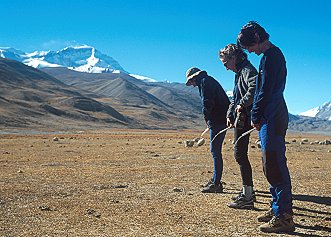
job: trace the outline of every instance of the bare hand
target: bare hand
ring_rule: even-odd
[[[244,107],[241,105],[237,105],[235,110],[237,113],[243,111]]]
[[[231,122],[230,118],[227,118],[227,126],[232,128],[233,126],[234,128],[234,124]]]
[[[257,131],[260,131],[261,127],[261,124],[259,123],[255,124],[252,122],[251,121],[251,126],[255,128],[256,128]]]

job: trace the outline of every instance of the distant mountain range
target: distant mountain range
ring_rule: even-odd
[[[129,128],[156,129],[197,129],[202,130],[206,127],[201,114],[201,103],[197,88],[188,87],[181,83],[174,83],[158,82],[149,78],[131,74],[121,67],[117,61],[110,57],[89,46],[82,46],[78,47],[70,47],[57,51],[27,53],[11,48],[0,48],[0,56],[7,59],[0,59],[0,128],[5,129],[23,128],[40,130],[44,128],[57,130],[72,129]],[[323,132],[331,133],[331,122],[324,119],[290,115],[289,129],[293,131]],[[324,109],[315,114],[327,114],[327,109]]]
[[[298,115],[323,119],[331,121],[331,101],[330,101],[328,102],[327,102],[322,105],[309,110],[301,113]]]
[[[119,63],[111,57],[99,51],[93,47],[85,45],[80,46],[75,46],[67,47],[61,50],[57,51],[37,51],[30,53],[26,53],[20,50],[15,49],[10,47],[0,47],[0,57],[15,60],[23,63],[29,66],[39,69],[49,67],[64,67],[76,71],[90,73],[127,73]],[[136,78],[147,81],[155,82],[156,80],[144,76],[132,74],[130,75]]]

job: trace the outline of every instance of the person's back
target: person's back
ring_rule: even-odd
[[[207,122],[209,126],[222,125],[226,125],[226,117],[227,109],[230,103],[229,99],[224,90],[218,81],[206,73],[202,73],[200,77],[196,81],[199,88],[201,98],[203,105],[203,113]]]

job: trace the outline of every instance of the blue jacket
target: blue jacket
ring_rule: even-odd
[[[206,71],[202,71],[194,78],[198,87],[203,106],[202,111],[205,120],[209,128],[213,128],[215,126],[221,126],[226,125],[226,115],[228,107],[230,103],[229,99],[221,85],[212,77],[208,75]]]
[[[251,113],[251,117],[254,124],[263,123],[267,123],[271,122],[275,124],[279,129],[286,129],[288,125],[288,112],[286,104],[284,98],[283,93],[285,88],[287,72],[286,63],[284,56],[281,51],[278,47],[271,47],[266,51],[261,59],[259,69],[259,74],[257,78],[256,85],[256,90],[252,109]]]

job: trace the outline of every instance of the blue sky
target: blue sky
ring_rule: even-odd
[[[258,21],[269,33],[274,44],[281,48],[287,60],[288,74],[285,96],[290,112],[296,114],[320,105],[331,100],[331,46],[331,19],[330,15],[331,1],[327,0],[307,1],[303,0],[255,1],[234,1],[212,0],[204,1],[172,0],[136,0],[106,0],[93,1],[79,0],[59,0],[55,1],[43,0],[1,0],[0,46],[9,46],[28,52],[39,50],[57,50],[70,45],[88,44],[114,58],[129,72],[154,78],[160,81],[185,82],[185,71],[193,65],[205,70],[219,81],[226,90],[232,90],[234,74],[224,68],[218,58],[218,50],[227,44],[234,42],[241,27],[250,20]],[[251,53],[249,57],[253,64],[258,68],[259,58]]]

